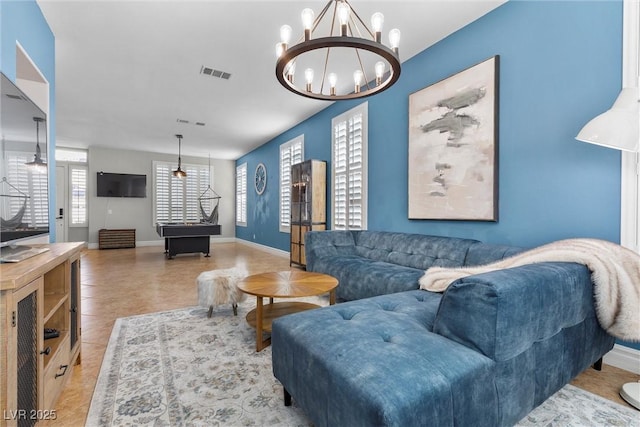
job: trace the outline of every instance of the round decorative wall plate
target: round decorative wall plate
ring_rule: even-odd
[[[255,173],[255,189],[257,194],[261,195],[264,191],[266,187],[267,173],[265,165],[263,163],[259,163],[256,168]]]

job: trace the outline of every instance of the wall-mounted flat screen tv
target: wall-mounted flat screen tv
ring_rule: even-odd
[[[146,197],[146,175],[125,174],[101,172],[97,172],[97,197],[127,197],[142,198]]]
[[[48,158],[47,134],[48,130],[46,114],[4,74],[0,73],[0,208],[0,247],[13,245],[17,242],[49,234],[48,170],[46,165]],[[39,157],[40,162],[34,161]]]

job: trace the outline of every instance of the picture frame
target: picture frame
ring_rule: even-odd
[[[409,95],[408,192],[408,218],[413,219],[488,221],[498,222],[498,137],[499,97],[499,55],[497,55]]]

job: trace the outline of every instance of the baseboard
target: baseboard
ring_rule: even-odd
[[[604,356],[603,362],[608,365],[614,366],[634,373],[640,375],[640,351],[632,348],[616,344],[612,350]]]
[[[242,239],[236,238],[236,243],[247,245],[263,251],[268,252],[274,255],[287,258],[290,258],[290,254],[288,251],[284,251],[279,249],[263,245],[253,242]]]
[[[136,247],[162,246],[164,246],[164,240],[154,240],[150,241],[136,241]],[[228,243],[232,243],[237,241],[237,239],[232,237],[233,238],[228,238],[214,237],[212,236],[210,240],[210,244]],[[88,249],[99,249],[98,243],[88,243]]]

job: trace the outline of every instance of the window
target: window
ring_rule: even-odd
[[[86,150],[73,149],[67,148],[56,148],[55,153],[55,157],[57,162],[66,162],[87,163],[88,154]]]
[[[70,219],[69,226],[74,227],[87,227],[87,174],[88,174],[86,166],[78,165],[70,165],[69,168],[70,184],[71,188],[70,207]]]
[[[621,244],[635,251],[640,253],[640,153],[622,151],[621,183]],[[623,75],[622,82],[622,87],[638,87],[638,77],[640,73],[640,44],[637,39],[640,32],[640,4],[636,2],[625,2],[623,9],[623,37],[622,60]]]
[[[33,153],[13,152],[8,151],[5,154],[7,165],[6,177],[8,182],[20,192],[23,194],[32,194],[31,198],[15,197],[10,197],[9,212],[0,212],[2,218],[11,218],[17,214],[24,205],[25,209],[21,222],[29,224],[32,227],[47,227],[49,223],[48,220],[48,199],[47,174],[28,171],[23,164],[33,160]]]
[[[88,170],[86,165],[88,160],[88,150],[57,147],[55,151],[56,160],[60,166],[64,166],[67,177],[68,187],[67,191],[70,196],[68,202],[68,227],[88,227],[88,196],[87,192]]]
[[[201,222],[200,206],[207,212],[211,211],[211,200],[206,199],[198,200],[200,196],[213,184],[209,174],[209,165],[196,165],[182,164],[182,168],[187,173],[187,177],[182,179],[174,177],[172,171],[176,169],[177,165],[170,163],[153,161],[154,179],[154,222]]]
[[[247,163],[244,163],[236,167],[236,225],[241,226],[247,226]]]
[[[367,200],[367,127],[368,103],[363,103],[332,120],[332,230],[364,230],[367,226],[367,216],[366,212]]]
[[[291,213],[290,209],[291,197],[291,166],[301,162],[304,156],[304,134],[280,146],[280,232],[290,232]]]

